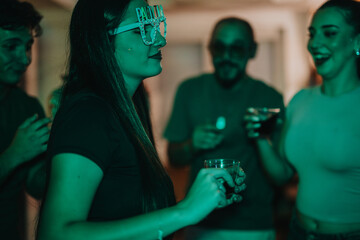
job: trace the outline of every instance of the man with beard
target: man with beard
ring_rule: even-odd
[[[38,100],[29,96],[17,86],[22,76],[31,62],[31,50],[34,40],[41,32],[39,25],[41,17],[31,4],[12,0],[1,1],[0,14],[0,235],[3,240],[18,240],[25,239],[25,197],[24,190],[34,197],[40,198],[45,182],[45,172],[43,168],[44,164],[42,153],[46,150],[46,144],[49,136],[48,119],[44,118],[44,112]]]
[[[174,166],[191,166],[190,177],[190,183],[192,183],[197,173],[202,167],[205,159],[228,158],[240,160],[241,165],[247,176],[246,182],[247,188],[244,193],[242,203],[233,205],[220,210],[216,210],[196,226],[192,227],[187,230],[188,239],[245,239],[249,240],[266,239],[275,239],[272,202],[273,198],[273,189],[261,168],[256,147],[253,141],[248,138],[243,119],[248,107],[263,108],[280,108],[282,118],[284,111],[282,96],[272,88],[260,81],[252,78],[246,72],[246,67],[249,60],[255,57],[257,45],[254,39],[253,31],[249,23],[239,18],[226,18],[217,23],[212,34],[209,47],[215,70],[213,74],[204,74],[188,80],[182,83],[177,92],[172,114],[164,134],[169,141],[168,152],[170,163]],[[271,137],[276,140],[282,126],[278,124]]]

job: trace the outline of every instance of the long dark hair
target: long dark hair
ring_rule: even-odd
[[[342,14],[343,15],[345,20],[349,25],[353,27],[354,31],[354,35],[356,35],[360,34],[360,2],[359,2],[352,0],[330,0],[321,5],[317,11],[328,8],[333,7],[339,9]],[[360,79],[360,58],[358,55],[357,60],[357,70],[358,76]]]
[[[149,114],[149,110],[146,93],[143,84],[140,85],[132,98],[128,94],[125,86],[124,79],[119,66],[116,61],[114,54],[113,39],[109,36],[108,31],[115,28],[119,25],[126,10],[131,0],[103,0],[99,1],[79,0],[74,9],[70,25],[70,39],[69,76],[64,85],[63,99],[84,89],[88,89],[104,99],[112,108],[119,121],[127,132],[127,134],[134,145],[138,155],[143,187],[143,212],[147,212],[174,204],[175,202],[172,184],[160,161],[154,145],[154,141]]]

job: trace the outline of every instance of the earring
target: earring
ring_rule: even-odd
[[[360,55],[360,49],[356,49],[355,51],[355,55],[359,57]]]

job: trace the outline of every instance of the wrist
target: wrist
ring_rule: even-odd
[[[11,149],[9,148],[0,154],[1,169],[2,168],[7,169],[2,171],[4,171],[9,172],[15,169],[25,161],[22,161],[22,157],[17,154]]]
[[[183,225],[186,226],[196,224],[197,222],[187,203],[186,198],[179,202],[174,206],[176,213],[177,211],[178,218]]]
[[[19,152],[18,149],[14,148],[15,147],[10,146],[0,155],[6,159],[8,159],[9,163],[16,166],[22,164],[24,162],[26,162],[26,160],[20,150]]]

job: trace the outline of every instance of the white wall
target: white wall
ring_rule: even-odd
[[[153,124],[155,136],[158,141],[158,149],[163,162],[167,162],[165,150],[166,142],[162,137],[162,133],[165,127],[171,111],[176,89],[180,82],[189,77],[204,72],[209,72],[213,69],[207,47],[209,36],[214,25],[221,18],[229,16],[237,16],[248,20],[253,26],[256,39],[259,44],[258,52],[256,58],[249,63],[248,71],[251,75],[264,81],[275,88],[283,94],[286,104],[299,89],[306,85],[310,74],[308,53],[306,49],[307,27],[308,17],[306,13],[291,11],[286,8],[249,8],[245,9],[216,10],[180,10],[167,12],[168,34],[167,40],[168,44],[163,50],[163,72],[155,78],[149,79],[145,82],[150,91]]]

